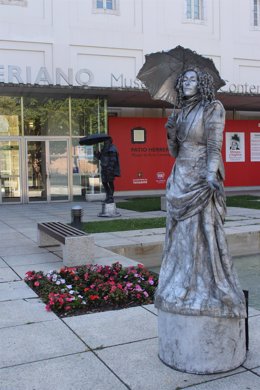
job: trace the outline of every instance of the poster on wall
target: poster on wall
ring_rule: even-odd
[[[243,132],[238,132],[234,133],[228,132],[226,134],[226,161],[229,162],[244,162],[245,160],[245,136]]]
[[[259,162],[260,160],[260,133],[250,133],[250,160],[253,162]]]

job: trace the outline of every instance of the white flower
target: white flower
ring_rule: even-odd
[[[83,298],[83,296],[82,295],[78,295],[79,298]]]
[[[60,282],[63,284],[65,284],[65,279],[62,279],[61,277]]]
[[[72,289],[72,285],[67,285],[65,286],[69,289]]]
[[[60,285],[61,284],[59,280],[57,282],[56,280],[56,285]]]
[[[69,293],[69,294],[73,295],[74,294],[74,290],[70,290]]]

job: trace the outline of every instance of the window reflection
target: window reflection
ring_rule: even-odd
[[[105,123],[105,101],[101,99],[80,99],[73,98],[71,101],[71,117],[72,135],[77,136],[86,136],[89,134],[104,132],[106,132]]]
[[[0,136],[17,136],[21,134],[21,99],[17,97],[0,96]]]
[[[83,146],[79,145],[79,139],[73,139],[72,154],[73,178],[73,197],[84,196],[88,193],[92,194],[101,192],[102,187],[100,178],[99,169],[99,164],[98,160],[94,156],[94,152],[98,146],[97,145],[91,146]]]
[[[40,98],[24,98],[24,131],[25,135],[29,135],[34,136],[41,135],[60,136],[69,135],[69,99],[50,99],[46,97]]]

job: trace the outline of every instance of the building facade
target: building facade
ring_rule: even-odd
[[[163,125],[165,118],[171,111],[171,106],[165,102],[153,101],[136,76],[148,53],[170,49],[178,45],[191,48],[199,53],[212,58],[226,83],[217,96],[224,104],[229,122],[227,127],[223,152],[227,170],[236,179],[226,178],[229,187],[260,187],[260,177],[252,173],[259,171],[260,156],[260,0],[0,0],[0,202],[26,203],[40,201],[60,201],[77,199],[102,193],[99,166],[93,154],[98,145],[93,147],[79,146],[79,138],[92,133],[107,132],[111,133],[122,157],[122,176],[118,182],[118,189],[121,193],[162,192],[172,163],[166,149]],[[242,151],[230,154],[228,147],[238,137]],[[155,171],[149,171],[147,167],[158,165]],[[129,166],[136,167],[130,175]],[[158,123],[157,129],[153,129],[152,123]],[[245,174],[249,180],[241,179]]]

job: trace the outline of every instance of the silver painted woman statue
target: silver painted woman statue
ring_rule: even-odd
[[[172,172],[168,179],[166,192],[167,210],[166,235],[163,259],[155,301],[156,307],[164,311],[186,315],[203,315],[215,317],[242,318],[246,317],[246,311],[244,297],[228,251],[223,225],[226,211],[223,183],[224,175],[224,169],[221,153],[225,116],[225,112],[221,103],[214,99],[213,77],[209,74],[194,68],[184,72],[178,77],[175,87],[177,92],[179,111],[170,116],[166,125],[169,151],[176,159]]]

